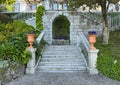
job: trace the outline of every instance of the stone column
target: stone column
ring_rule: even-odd
[[[50,8],[50,6],[48,5],[50,5],[48,0],[46,0],[45,3],[45,10],[49,10]]]
[[[58,10],[62,10],[62,4],[59,3],[58,6]]]
[[[20,12],[20,4],[18,0],[16,0],[15,7],[15,12]]]
[[[35,56],[36,48],[28,48],[27,50],[31,52],[32,56],[31,60],[30,58],[27,65],[26,72],[28,74],[34,74],[35,72],[35,62],[36,64],[35,60]]]
[[[28,7],[27,3],[23,0],[16,0],[15,7],[15,12],[20,12],[27,11],[27,7]]]
[[[91,74],[98,74],[98,71],[96,67],[97,59],[98,55],[97,55],[99,51],[98,49],[93,49],[89,51],[88,60],[88,72]]]

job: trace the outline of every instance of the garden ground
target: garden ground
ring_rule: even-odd
[[[25,75],[5,85],[120,85],[120,81],[113,80],[105,77],[101,75],[91,75],[88,73],[45,73],[39,72],[41,73],[37,73],[34,75]]]

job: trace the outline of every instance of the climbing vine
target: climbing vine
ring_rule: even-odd
[[[44,13],[44,9],[45,11],[44,6],[40,6],[37,8],[36,17],[36,25],[37,29],[41,30],[39,31],[43,30],[43,24],[42,17]]]

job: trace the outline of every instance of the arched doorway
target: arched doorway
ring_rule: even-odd
[[[52,34],[53,44],[62,44],[60,45],[65,44],[69,44],[70,36],[70,23],[66,16],[62,15],[58,15],[60,16],[57,16],[54,20],[52,24]]]

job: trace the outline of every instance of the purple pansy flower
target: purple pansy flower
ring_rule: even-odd
[[[88,34],[97,34],[96,31],[89,31]]]

